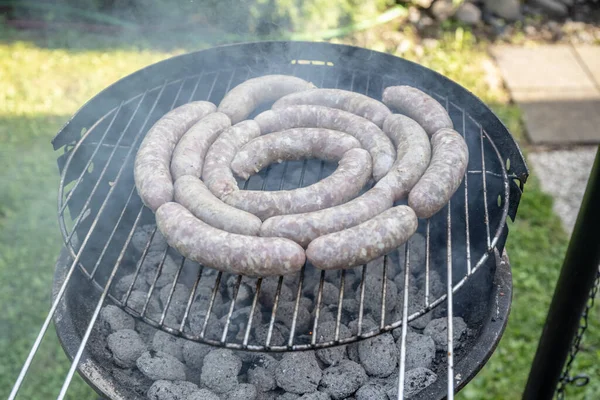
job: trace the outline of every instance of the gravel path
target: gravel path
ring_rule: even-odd
[[[570,234],[573,229],[586,186],[588,178],[595,157],[597,146],[590,146],[567,150],[561,150],[545,152],[529,153],[528,161],[532,169],[532,173],[540,180],[542,189],[554,198],[554,211],[561,219],[566,231]]]

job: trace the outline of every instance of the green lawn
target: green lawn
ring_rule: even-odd
[[[0,42],[0,185],[0,377],[0,399],[7,396],[49,307],[51,283],[54,265],[61,243],[56,217],[56,194],[58,182],[57,154],[52,151],[50,141],[62,124],[90,97],[119,78],[142,67],[182,51],[137,50],[132,47],[64,50],[56,40],[52,50],[23,39]],[[533,176],[527,184],[516,223],[512,224],[507,247],[513,268],[514,300],[509,325],[500,345],[489,363],[478,376],[462,393],[463,399],[516,399],[522,391],[568,240],[551,208],[551,199],[542,192]],[[409,49],[400,54],[432,68],[461,83],[493,107],[517,137],[524,138],[519,109],[509,103],[504,88],[493,83],[485,44],[476,44],[467,31],[452,31],[423,53],[416,49]],[[55,397],[69,366],[51,328],[21,392],[23,399],[45,399]],[[600,354],[600,314],[596,308],[591,328],[575,369],[597,377],[600,373],[597,360]],[[393,40],[384,43],[366,34],[344,39],[370,48],[398,52]],[[596,378],[587,388],[569,390],[570,398],[600,399],[600,385]],[[71,386],[70,399],[93,399],[92,391],[77,377]]]

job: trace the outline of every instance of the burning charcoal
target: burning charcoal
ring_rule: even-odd
[[[172,355],[180,361],[184,362],[183,351],[184,339],[179,338],[163,331],[157,331],[153,337],[152,346],[153,351],[161,351],[168,354]]]
[[[291,329],[292,322],[296,303],[293,301],[286,302],[280,302],[277,310],[276,321],[282,323],[287,327]],[[307,309],[299,304],[297,317],[296,328],[296,333],[299,334],[307,333],[311,324],[312,320],[310,313]]]
[[[254,385],[261,392],[265,392],[273,390],[277,387],[274,371],[266,368],[260,367],[256,367],[248,370],[247,377],[248,375],[248,382]]]
[[[135,321],[133,317],[120,308],[116,306],[112,305],[107,305],[102,308],[100,313],[100,317],[103,322],[109,329],[112,332],[125,329],[134,329],[135,325]]]
[[[260,292],[259,297],[259,301],[263,306],[266,309],[270,311],[273,307],[276,293],[278,285],[278,278],[270,277],[272,278],[264,278],[261,284]],[[294,295],[291,289],[286,285],[282,283],[281,290],[279,298],[279,305],[283,302],[291,301],[294,299]]]
[[[252,307],[248,306],[243,308],[236,310],[232,313],[230,320],[229,333],[234,334],[234,335],[239,332],[245,332],[245,330],[249,320]],[[263,317],[258,307],[254,311],[252,322],[252,326],[261,326]],[[221,318],[221,322],[224,326],[228,318],[227,319],[227,314]]]
[[[108,347],[112,353],[113,359],[117,365],[126,368],[130,368],[136,365],[136,361],[142,354],[146,350],[146,346],[140,337],[138,333],[131,329],[123,329],[110,334],[107,338],[107,343]]]
[[[257,399],[258,393],[257,389],[253,384],[242,383],[234,389],[226,394],[225,399],[228,400],[253,400]]]
[[[371,313],[377,321],[381,318],[382,287],[383,281],[382,276],[366,275],[364,283],[365,287],[364,306],[364,311]],[[386,320],[391,317],[394,308],[398,302],[398,289],[394,282],[387,278],[386,283]],[[360,286],[356,289],[355,299],[360,302]]]
[[[236,303],[241,305],[246,304],[250,304],[254,296],[255,280],[247,277],[243,277],[239,287],[236,299]],[[226,292],[229,299],[233,299],[234,290],[237,282],[237,276],[230,276],[226,283]]]
[[[358,343],[358,354],[361,363],[369,375],[379,377],[386,377],[393,373],[398,361],[398,351],[392,335],[389,333],[384,333],[365,340]]]
[[[199,390],[194,392],[187,397],[186,396],[185,400],[220,400],[220,397],[218,395],[207,389],[201,389]],[[182,400],[185,398],[181,398],[181,400]]]
[[[151,379],[156,380],[186,380],[185,366],[176,358],[164,352],[146,351],[138,358],[136,364],[139,370],[145,375]]]
[[[275,370],[275,374],[277,385],[286,391],[298,394],[310,393],[315,391],[317,388],[322,376],[322,372],[315,357],[314,352],[289,352],[284,354],[282,359]]]
[[[273,328],[271,339],[269,344],[275,346],[281,346],[287,343],[290,334],[289,329],[285,326],[279,323],[274,323]],[[254,329],[254,335],[256,344],[265,345],[268,333],[269,323],[256,325]]]
[[[406,372],[405,376],[404,391],[404,398],[410,398],[429,386],[437,380],[437,375],[432,371],[426,368],[416,368]],[[398,386],[397,379],[396,381],[386,386],[386,392],[390,398],[397,398]]]
[[[332,347],[316,350],[315,355],[316,353],[317,358],[327,365],[331,365],[338,362],[346,357],[346,345],[340,345]],[[336,321],[327,321],[318,325],[317,332],[317,343],[329,341],[335,339]],[[351,336],[351,332],[349,328],[342,324],[339,324],[339,338],[344,339]]]
[[[149,400],[172,400],[189,399],[189,396],[198,391],[198,386],[190,382],[184,381],[179,381],[157,380],[152,385],[148,391],[147,396]]]
[[[360,361],[358,353],[358,343],[354,342],[347,345],[347,350],[348,358],[353,361],[358,363]],[[369,318],[364,318],[362,322],[362,333],[370,331],[373,329],[377,328],[377,326],[373,320]],[[358,329],[358,319],[350,322],[348,326],[350,330],[352,335],[357,335]]]
[[[120,278],[116,283],[114,288],[114,292],[115,298],[121,299],[127,292],[134,281],[132,290],[138,290],[148,292],[149,286],[143,276],[142,277],[140,273],[134,283],[135,274],[133,272],[132,274],[126,275]]]
[[[319,385],[320,390],[329,394],[334,399],[343,399],[349,396],[358,390],[363,385],[367,382],[368,377],[362,366],[350,360],[343,360],[337,365],[331,366],[323,371],[323,376]]]
[[[297,399],[299,400],[330,400],[331,396],[327,393],[320,391],[315,391],[317,392],[307,393]]]
[[[419,367],[429,368],[434,360],[436,351],[435,344],[432,338],[428,336],[408,331],[406,339],[406,361],[405,359],[406,370],[413,369]],[[399,338],[396,343],[399,353],[401,348],[401,339]]]
[[[141,314],[145,304],[148,293],[136,290],[131,292],[129,299],[127,301],[126,305],[135,311]],[[159,319],[161,312],[159,300],[153,295],[149,300],[145,315],[147,317]]]
[[[439,318],[431,321],[424,330],[424,334],[430,336],[433,340],[435,342],[436,350],[441,351],[446,351],[448,343],[447,322],[447,318]],[[461,317],[453,317],[453,331],[454,349],[458,348],[462,345],[461,341],[467,330],[467,325]]]
[[[180,265],[173,260],[171,256],[167,254],[157,279],[156,277],[159,266],[163,261],[164,251],[158,251],[154,252],[148,252],[143,262],[140,273],[145,279],[149,286],[153,285],[155,278],[156,280],[155,288],[159,289],[168,284],[172,284]]]
[[[339,291],[338,287],[328,281],[323,282],[323,287],[321,303],[323,305],[338,304]],[[316,305],[319,289],[319,284],[316,284],[312,292],[315,300]]]
[[[138,320],[135,321],[135,329],[140,335],[144,342],[148,344],[151,344],[153,338],[158,329],[138,319]]]
[[[359,389],[356,393],[356,400],[388,400],[388,397],[384,388],[384,387],[377,383],[367,383]],[[396,394],[394,398],[397,398]]]
[[[213,348],[212,346],[188,340],[184,340],[182,351],[183,359],[186,365],[192,368],[200,370],[202,367],[204,358]]]
[[[133,247],[141,253],[143,251],[151,237],[152,233],[156,228],[156,224],[146,224],[136,229],[133,235],[131,240]],[[149,251],[163,251],[167,248],[167,244],[165,238],[157,229],[155,233],[149,248]]]
[[[225,349],[216,349],[209,352],[204,358],[201,375],[201,383],[217,394],[229,392],[234,389],[238,384],[238,375],[242,367],[242,361],[231,350]]]

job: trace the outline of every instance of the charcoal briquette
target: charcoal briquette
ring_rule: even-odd
[[[388,400],[388,396],[383,386],[377,383],[373,383],[369,382],[361,387],[355,394],[356,400]]]
[[[209,345],[188,340],[184,340],[182,351],[183,359],[186,365],[192,368],[198,369],[202,368],[204,357],[215,348]]]
[[[423,333],[431,337],[435,343],[436,350],[441,351],[446,351],[448,346],[448,337],[447,318],[439,318],[431,321],[425,328]],[[453,317],[453,335],[454,349],[460,348],[462,344],[461,340],[465,338],[467,329],[467,325],[461,317]]]
[[[136,365],[136,361],[146,349],[146,345],[137,332],[132,329],[124,329],[111,333],[107,338],[107,344],[113,356],[113,360],[119,367],[130,368]]]
[[[151,379],[156,380],[186,380],[186,372],[184,364],[174,357],[169,354],[159,351],[146,351],[137,359],[136,364],[139,370],[145,375]]]
[[[361,363],[365,370],[370,376],[381,377],[386,377],[393,373],[398,361],[398,350],[391,333],[384,333],[362,341],[358,343],[358,355]]]
[[[408,331],[406,339],[406,350],[405,367],[407,371],[418,367],[430,368],[435,357],[436,347],[433,339],[429,336],[417,333],[409,332]],[[396,343],[399,353],[401,348],[401,339],[399,338]]]
[[[168,354],[172,355],[180,361],[184,362],[183,352],[183,348],[185,340],[163,331],[158,330],[155,334],[152,341],[151,348],[155,351],[161,351]]]
[[[234,389],[226,394],[225,399],[228,400],[256,400],[258,395],[257,388],[253,384],[243,383],[240,384]]]
[[[344,399],[356,392],[362,386],[367,382],[368,378],[364,368],[359,364],[349,360],[341,360],[339,364],[333,365],[324,370],[322,378],[319,386],[319,390],[328,393],[334,400]]]
[[[228,349],[214,349],[207,354],[203,361],[201,376],[201,383],[214,392],[219,394],[228,392],[234,389],[238,384],[238,375],[242,367],[242,362],[240,358],[234,354],[234,352]]]
[[[275,370],[275,374],[277,385],[286,391],[298,394],[310,393],[315,391],[317,388],[322,376],[322,372],[315,357],[314,352],[289,352],[284,354],[281,360]]]
[[[101,309],[100,316],[101,321],[103,322],[110,332],[113,332],[125,329],[135,329],[135,321],[133,317],[126,312],[120,308],[114,305],[106,305]]]
[[[346,345],[338,345],[331,347],[320,349],[315,352],[317,358],[322,361],[326,365],[331,365],[347,358]],[[317,336],[316,342],[319,343],[329,341],[335,339],[336,323],[335,321],[326,321],[319,324],[316,332]],[[344,339],[349,337],[352,335],[350,329],[341,323],[339,326],[339,339]]]
[[[148,391],[147,396],[149,400],[176,400],[189,399],[191,395],[195,393],[199,390],[198,386],[190,382],[184,381],[179,381],[157,380],[152,385]]]

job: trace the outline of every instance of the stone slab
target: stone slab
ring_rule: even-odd
[[[567,45],[548,45],[550,46],[527,47],[499,46],[492,49],[492,53],[498,64],[506,84],[511,91],[518,90],[536,90],[591,89],[595,89],[595,84],[588,74],[581,66],[573,48]]]
[[[584,45],[574,46],[581,60],[587,69],[587,70],[592,76],[597,86],[600,87],[600,46]]]

